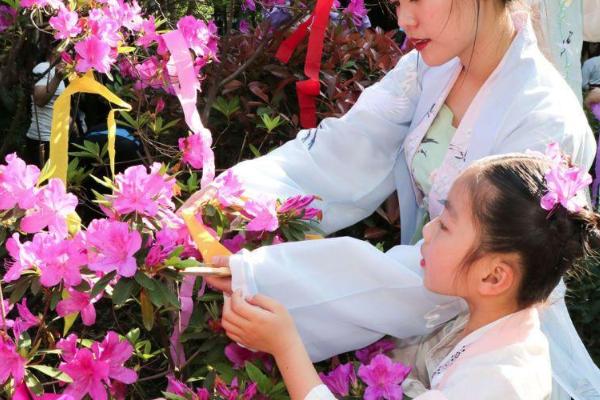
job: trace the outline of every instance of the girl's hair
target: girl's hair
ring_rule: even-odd
[[[481,161],[474,165],[473,178],[467,182],[467,187],[471,200],[473,215],[479,234],[477,244],[464,262],[467,266],[485,253],[509,254],[516,253],[520,259],[521,277],[517,300],[520,307],[526,307],[546,300],[565,272],[584,257],[594,255],[596,249],[600,248],[600,216],[586,207],[579,212],[571,213],[559,204],[551,213],[541,207],[540,202],[547,190],[544,176],[549,167],[548,161],[538,157],[526,155],[507,155]]]

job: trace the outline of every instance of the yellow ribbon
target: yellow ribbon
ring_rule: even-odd
[[[230,256],[231,252],[220,243],[218,241],[206,228],[195,216],[194,211],[191,207],[182,211],[181,214],[195,243],[197,248],[203,257],[204,263],[208,264],[212,264],[212,257],[217,256]]]
[[[107,120],[108,142],[108,152],[111,172],[114,176],[115,150],[115,140],[116,126],[114,113],[117,111],[127,111],[131,110],[131,106],[111,92],[109,89],[94,79],[93,72],[90,70],[83,76],[73,79],[67,87],[55,101],[52,122],[50,142],[50,152],[49,163],[51,168],[54,167],[53,176],[62,179],[65,184],[67,179],[68,157],[68,142],[70,118],[71,98],[72,95],[80,92],[100,95],[110,102],[122,108],[117,109],[113,109],[109,112]]]

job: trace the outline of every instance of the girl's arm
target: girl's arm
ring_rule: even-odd
[[[244,299],[238,290],[230,297],[226,297],[223,313],[222,325],[231,339],[246,347],[272,354],[283,377],[290,396],[292,400],[304,400],[312,389],[323,384],[310,360],[290,315],[284,307],[273,299],[259,294],[248,300]]]

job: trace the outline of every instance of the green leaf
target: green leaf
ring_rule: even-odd
[[[187,400],[186,398],[172,393],[166,392],[162,392],[165,398],[169,400]]]
[[[256,158],[261,157],[261,155],[259,151],[253,144],[249,144],[249,146],[250,150]]]
[[[261,393],[266,394],[271,390],[272,384],[270,380],[260,369],[250,362],[246,362],[245,369],[250,379],[257,383],[258,388]]]
[[[118,305],[122,304],[131,296],[133,289],[136,284],[135,280],[128,278],[121,278],[114,287],[112,296],[112,300],[113,304]]]
[[[211,108],[213,108],[220,112],[228,119],[236,112],[240,109],[239,100],[237,96],[228,101],[224,97],[219,96],[215,101]]]
[[[137,271],[134,277],[136,282],[137,282],[143,287],[149,290],[155,290],[155,281],[143,272],[141,271]]]
[[[140,334],[140,330],[139,328],[135,328],[131,330],[126,334],[126,337],[129,341],[130,343],[134,344],[138,341]]]
[[[28,388],[31,389],[34,393],[38,395],[42,394],[43,390],[43,386],[42,386],[40,381],[39,380],[34,374],[29,371],[27,371],[25,377],[25,382]]]
[[[163,305],[169,304],[177,308],[180,307],[178,298],[176,294],[172,291],[163,283],[159,281],[156,281],[156,291],[160,293],[163,300]]]
[[[31,282],[31,277],[27,277],[20,279],[15,285],[10,296],[10,303],[13,304],[19,302],[27,290]]]
[[[108,284],[114,277],[116,275],[116,271],[112,271],[98,280],[91,290],[90,295],[92,298],[96,296],[104,290]]]
[[[28,365],[27,368],[31,368],[36,370],[46,375],[58,380],[69,383],[74,382],[68,375],[57,369],[49,366],[41,365]]]
[[[212,365],[212,366],[225,381],[230,382],[233,378],[235,376],[235,372],[233,368],[230,364],[224,363],[216,363]]]

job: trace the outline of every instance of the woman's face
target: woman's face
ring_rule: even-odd
[[[404,30],[414,47],[419,51],[422,58],[427,65],[434,66],[443,64],[457,56],[462,56],[472,51],[476,34],[477,0],[396,0],[396,12],[399,26]]]

